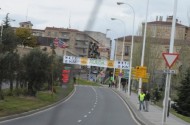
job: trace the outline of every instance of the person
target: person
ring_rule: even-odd
[[[149,91],[146,91],[145,98],[144,97],[145,105],[145,111],[148,112],[149,111],[149,107],[150,95]]]
[[[112,75],[110,78],[111,83],[110,81],[110,87],[112,87],[114,83],[114,77]]]
[[[122,82],[122,87],[124,92],[125,91],[126,94],[126,82]]]
[[[145,95],[142,90],[141,93],[139,95],[139,109],[140,111],[142,106],[143,106],[143,110],[145,110],[144,101]]]
[[[76,77],[74,75],[73,80],[74,84],[76,84]]]

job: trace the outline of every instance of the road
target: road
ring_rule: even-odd
[[[56,106],[46,110],[27,116],[22,117],[15,119],[0,122],[0,125],[80,125],[133,125],[137,125],[132,118],[127,108],[124,103],[113,91],[108,88],[98,87],[76,86],[76,90],[74,94],[66,101]]]

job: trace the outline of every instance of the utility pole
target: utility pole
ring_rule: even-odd
[[[166,80],[165,94],[164,101],[163,114],[162,121],[162,125],[164,125],[166,122],[167,113],[168,109],[168,102],[170,89],[171,79],[171,73],[167,73]],[[170,44],[169,53],[173,53],[174,44],[175,30],[176,24],[176,20],[177,6],[178,0],[175,0],[174,5],[173,18],[172,23],[172,27],[170,40]]]

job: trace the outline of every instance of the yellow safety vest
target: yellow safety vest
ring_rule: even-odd
[[[140,101],[143,101],[145,96],[145,94],[141,94],[139,95],[140,97]]]

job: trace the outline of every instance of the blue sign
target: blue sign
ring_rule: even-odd
[[[123,78],[129,78],[129,70],[127,69],[123,71],[125,72],[124,73]]]

